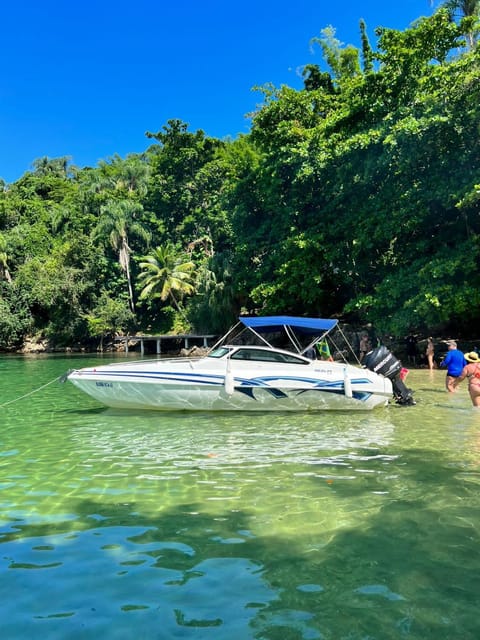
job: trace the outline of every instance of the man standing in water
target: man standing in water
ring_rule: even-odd
[[[446,390],[449,392],[455,392],[455,387],[454,383],[458,377],[462,374],[463,369],[467,362],[462,351],[457,349],[457,343],[452,340],[447,342],[448,347],[448,351],[440,366],[443,367],[447,367],[446,384]]]

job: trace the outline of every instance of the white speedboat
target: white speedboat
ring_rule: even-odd
[[[386,405],[393,395],[399,402],[396,376],[402,366],[386,348],[372,358],[368,368],[342,361],[311,359],[305,355],[318,344],[327,345],[331,332],[337,325],[337,320],[283,316],[241,317],[238,324],[203,358],[151,359],[89,367],[71,371],[66,378],[74,385],[101,403],[114,408],[156,410],[269,411],[369,410]],[[279,336],[288,337],[292,347],[287,349],[273,346],[272,339]]]

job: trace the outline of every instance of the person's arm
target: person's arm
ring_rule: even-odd
[[[447,367],[449,363],[450,359],[450,352],[447,352],[447,353],[443,360],[441,361],[440,366],[443,367]]]
[[[453,383],[453,387],[456,388],[462,380],[464,380],[468,373],[468,369],[467,366],[465,366],[462,371],[461,375],[454,380]]]

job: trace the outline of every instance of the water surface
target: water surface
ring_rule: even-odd
[[[480,638],[479,606],[480,412],[471,408],[466,385],[453,397],[443,390],[444,372],[412,371],[407,381],[415,391],[416,407],[392,406],[369,413],[275,414],[245,414],[122,412],[104,408],[70,385],[52,381],[71,367],[89,364],[92,357],[0,357],[0,581],[2,639],[149,639],[267,640],[476,639]]]

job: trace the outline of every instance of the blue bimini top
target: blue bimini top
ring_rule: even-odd
[[[296,330],[301,333],[308,334],[315,334],[328,332],[336,326],[338,322],[336,319],[329,319],[285,316],[265,316],[263,317],[252,316],[248,317],[239,317],[239,320],[247,327],[254,329],[258,332],[275,332],[286,326]]]

